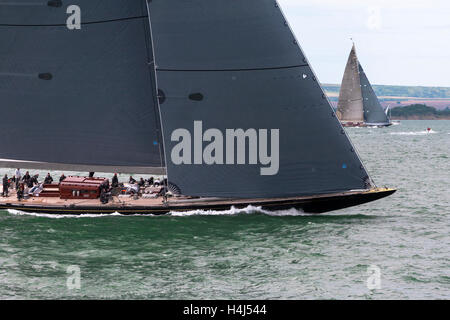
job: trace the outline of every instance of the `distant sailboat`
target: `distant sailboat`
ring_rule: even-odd
[[[371,126],[384,127],[392,125],[387,110],[383,109],[357,57],[355,45],[353,44],[345,70],[341,87],[340,92],[337,113],[338,118],[344,126],[353,127],[364,127]]]
[[[162,214],[173,211],[206,210],[223,210],[253,206],[269,210],[297,208],[306,212],[319,213],[367,203],[393,194],[395,190],[376,187],[339,121],[276,1],[272,0],[225,1],[219,0],[165,0],[161,1],[129,0],[79,0],[70,2],[80,6],[83,13],[80,30],[69,30],[66,26],[67,14],[62,2],[30,0],[26,3],[11,0],[0,9],[0,43],[6,47],[0,51],[0,121],[0,166],[15,168],[153,174],[165,174],[172,197],[128,199],[101,204],[97,199],[81,200],[52,198],[17,201],[12,198],[0,199],[0,209],[11,208],[34,212],[73,214],[93,213]],[[72,178],[80,184],[65,184],[69,195],[90,197],[97,194],[83,188],[84,178]],[[32,126],[23,123],[22,119],[32,120]]]

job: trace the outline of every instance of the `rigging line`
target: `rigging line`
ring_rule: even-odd
[[[230,69],[174,69],[160,68],[156,68],[157,71],[168,72],[230,72],[251,71],[256,71],[273,70],[290,69],[304,67],[310,66],[307,64],[300,64],[302,65],[286,66],[276,67],[256,68],[252,68]]]
[[[146,15],[142,16],[137,16],[133,17],[121,18],[106,20],[98,21],[82,22],[81,25],[88,25],[106,23],[118,22],[123,21],[140,19],[149,18],[147,17],[149,16]],[[0,27],[65,27],[68,25],[66,24],[36,24],[38,25],[30,24],[0,24]]]

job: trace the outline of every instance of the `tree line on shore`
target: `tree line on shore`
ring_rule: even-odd
[[[437,110],[436,108],[432,107],[422,104],[413,104],[413,105],[402,107],[397,107],[393,108],[390,112],[392,118],[410,119],[450,119],[450,107],[443,110]]]

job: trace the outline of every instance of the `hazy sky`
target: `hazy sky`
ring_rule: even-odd
[[[305,53],[322,83],[340,83],[351,47],[351,37],[355,41],[359,58],[372,84],[403,85],[440,86],[450,87],[450,1],[446,0],[284,0],[278,0],[291,26]]]

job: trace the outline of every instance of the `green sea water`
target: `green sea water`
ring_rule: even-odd
[[[263,212],[255,208],[222,212],[194,212],[164,216],[100,216],[72,217],[25,214],[15,211],[0,211],[0,299],[450,299],[450,121],[403,121],[400,125],[382,129],[348,128],[348,132],[367,168],[378,185],[397,188],[398,192],[391,197],[365,205],[318,216],[307,215],[298,211]],[[14,170],[0,169],[0,174],[12,174]],[[373,268],[379,270],[373,283]],[[55,178],[61,172],[53,172]]]

